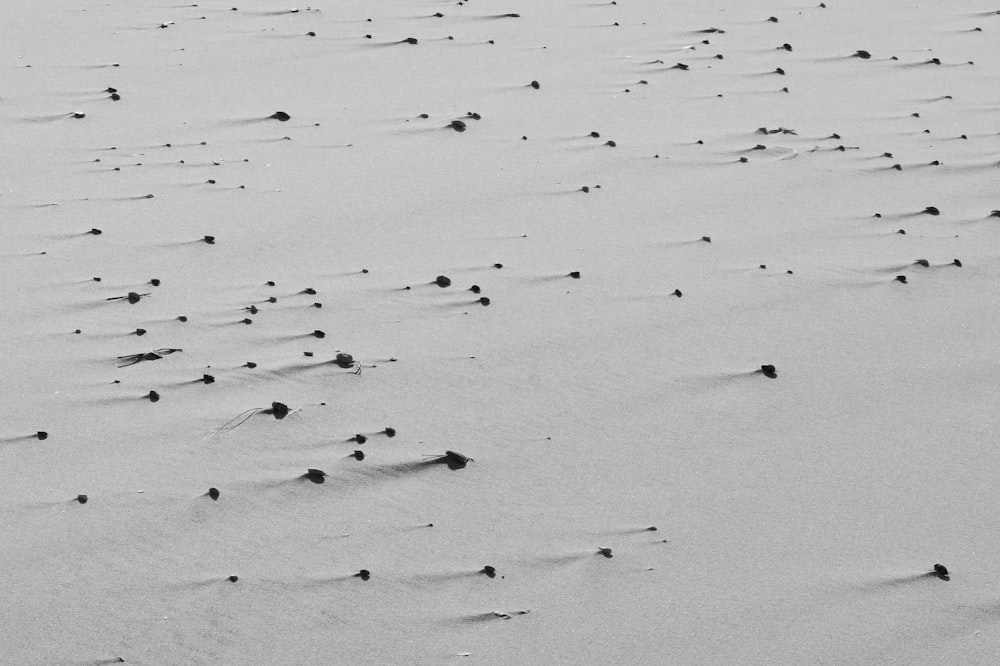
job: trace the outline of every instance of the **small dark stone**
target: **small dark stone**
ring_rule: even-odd
[[[321,484],[325,482],[326,473],[321,470],[313,468],[309,468],[304,476],[306,478],[312,482],[316,484]]]
[[[464,132],[467,126],[465,122],[460,120],[454,120],[449,123],[449,127],[453,129],[458,132]]]
[[[768,18],[767,21],[774,23],[778,23],[779,21],[777,17],[772,16]]]
[[[950,579],[950,575],[947,568],[941,564],[934,564],[933,569],[934,574],[942,580],[949,581]]]
[[[289,120],[291,116],[287,113],[282,111],[277,111],[267,118],[274,119],[283,122],[285,122]]]
[[[365,569],[361,569],[358,573],[354,574],[354,577],[357,577],[364,581],[368,581],[371,575],[369,571]]]
[[[780,67],[779,67],[774,70],[774,73],[784,76],[785,75],[785,71]]]
[[[137,328],[134,332],[136,336],[143,336],[147,333],[146,329],[141,328]]]
[[[905,284],[907,283],[907,277],[903,275],[900,275],[895,277],[895,281]]]
[[[365,456],[364,452],[360,450],[356,450],[348,457],[352,457],[357,460],[360,461],[364,460]]]
[[[596,131],[592,131],[589,136],[593,138],[600,138],[600,133]]]
[[[710,243],[712,242],[711,237],[707,236],[703,236],[700,240],[705,242]]]
[[[241,320],[241,324],[242,323],[246,325],[250,325],[253,324],[253,320],[249,318],[245,318]]]
[[[314,37],[316,36],[316,33],[314,31],[310,31],[306,33],[307,36]]]
[[[220,492],[216,487],[211,487],[208,491],[209,497],[213,500],[218,500],[220,496]]]
[[[88,496],[84,494],[81,494],[76,497],[76,501],[81,504],[86,504],[88,501]]]
[[[86,117],[86,114],[82,112],[75,112],[71,114],[71,118],[72,117],[76,119],[81,119]]]
[[[338,353],[335,358],[335,363],[339,366],[343,368],[348,368],[353,367],[354,363],[353,355],[346,353]]]
[[[402,43],[405,43],[413,45],[417,45],[419,43],[418,42],[417,38],[411,37],[402,40]]]
[[[38,440],[45,441],[48,437],[48,433],[44,431],[39,431],[35,433]]]
[[[501,263],[494,263],[493,266],[496,269],[501,269],[503,268],[503,264]]]
[[[387,436],[391,438],[395,436],[396,435],[396,431],[394,428],[390,427],[385,427],[384,432]]]
[[[120,101],[121,97],[118,93],[112,93],[109,98],[113,101]]]
[[[479,285],[473,284],[468,290],[473,293],[477,293],[475,294],[481,293],[481,289]]]
[[[962,262],[958,259],[957,258],[953,260],[952,265],[956,266],[957,267],[961,267],[963,266]]]
[[[203,241],[207,244],[214,244],[216,239],[215,240],[215,236],[207,235],[203,237]]]
[[[479,303],[484,306],[488,306],[492,303],[491,302],[490,298],[484,296],[479,299],[478,300]]]
[[[88,233],[92,235],[100,235],[103,233],[101,229],[96,228],[92,228]]]
[[[531,81],[530,85],[532,88],[537,90],[540,89],[540,83],[536,80],[532,80],[534,81]]]
[[[149,283],[153,286],[160,286],[161,282],[158,278],[154,278],[149,281]]]
[[[933,216],[937,216],[941,213],[938,208],[933,206],[927,206],[922,212]]]
[[[215,382],[215,380],[214,376],[207,374],[203,374],[201,381],[206,385],[211,384]]]
[[[766,376],[770,378],[775,378],[777,377],[775,365],[761,365],[761,372]]]
[[[784,43],[779,47],[779,50],[784,50],[790,52],[793,50],[792,46],[788,43]]]
[[[183,323],[188,321],[188,317],[183,315],[177,317],[177,320]]]
[[[871,57],[871,53],[866,50],[860,50],[856,51],[855,56],[860,58],[863,59],[870,59]]]
[[[685,71],[689,70],[689,66],[686,64],[678,62],[671,68],[680,70]]]
[[[155,390],[151,390],[146,396],[151,402],[156,402],[160,400],[160,396]]]
[[[609,140],[603,145],[610,147],[616,147],[617,143],[613,140]]]
[[[325,332],[317,329],[311,335],[314,337],[321,339],[325,338],[326,336]]]
[[[367,442],[367,436],[361,434],[357,434],[349,440],[355,442],[360,445]]]
[[[249,361],[244,364],[244,367],[251,369],[255,368],[257,367],[257,363],[250,361]]]
[[[597,553],[607,558],[613,558],[612,548],[599,548]]]
[[[682,297],[683,294],[682,294],[681,290],[677,289],[675,289],[671,294],[679,298]]]
[[[239,578],[238,577],[237,575],[231,575],[226,579],[230,582],[234,582],[233,583],[237,582]]]
[[[568,274],[568,276],[574,279],[580,279],[581,275],[579,271],[573,271]]]
[[[491,579],[496,577],[496,571],[493,566],[487,565],[479,572],[484,574]]]
[[[584,192],[585,193],[589,193],[590,189],[589,186],[582,186],[580,191]]]
[[[436,277],[434,282],[440,287],[444,288],[448,287],[452,285],[451,279],[444,275],[440,275]]]
[[[917,259],[914,263],[915,265],[919,265],[925,267],[929,267],[929,261],[925,259]]]

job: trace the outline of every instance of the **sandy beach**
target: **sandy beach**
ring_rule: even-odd
[[[509,0],[326,2],[296,7],[265,0],[170,2],[6,0],[0,7],[0,359],[5,415],[0,421],[0,664],[993,664],[1000,645],[997,408],[1000,403],[1000,5],[991,2],[571,1],[513,3]]]

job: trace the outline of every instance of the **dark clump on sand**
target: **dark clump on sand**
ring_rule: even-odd
[[[44,431],[38,431],[35,436],[38,440],[42,440],[43,441],[48,438],[48,433]]]
[[[227,580],[234,583],[238,581],[240,578],[236,575],[231,575],[227,577]]]
[[[86,504],[88,501],[88,496],[84,494],[79,494],[74,500],[81,504]]]
[[[452,283],[451,279],[444,275],[440,275],[435,278],[434,283],[443,288],[449,287]]]
[[[283,122],[290,120],[291,116],[287,113],[283,111],[278,111],[267,117],[270,119],[274,119]]]
[[[347,369],[353,367],[355,362],[352,355],[347,353],[338,353],[335,358],[334,362],[340,367]]]
[[[899,275],[894,278],[894,280],[903,284],[907,284],[908,280],[906,276],[904,275]]]
[[[357,577],[364,581],[368,581],[371,575],[369,570],[365,569],[361,569],[358,573],[354,574],[353,577]]]
[[[582,274],[578,271],[572,271],[567,275],[570,277],[574,279],[580,279],[581,275]]]
[[[219,490],[215,487],[211,487],[208,491],[208,495],[213,501],[218,500],[221,494]]]
[[[289,408],[286,404],[279,402],[272,402],[271,408],[262,410],[261,413],[274,415],[276,420],[280,420],[286,417],[290,412]]]
[[[950,575],[947,568],[941,564],[934,564],[933,569],[933,574],[937,576],[940,580],[949,581],[950,579]]]
[[[347,457],[351,457],[359,461],[363,461],[365,458],[365,453],[360,450],[355,450]]]
[[[486,574],[485,575],[490,578],[496,578],[496,571],[493,566],[487,565],[478,573]]]
[[[929,215],[936,216],[940,215],[940,212],[938,208],[934,206],[927,206],[922,212]]]
[[[151,402],[158,402],[161,396],[155,390],[151,390],[145,397]]]
[[[763,374],[767,377],[772,378],[777,378],[776,369],[774,365],[767,364],[761,366],[760,371]]]
[[[613,557],[612,548],[602,547],[598,549],[597,553],[604,557],[609,559]]]
[[[449,123],[448,127],[449,127],[458,132],[463,132],[466,130],[467,126],[465,122],[460,120],[454,120]]]
[[[323,484],[325,481],[326,473],[321,470],[313,468],[309,468],[302,478],[307,479],[315,484]]]
[[[383,432],[386,436],[390,438],[395,437],[396,433],[395,429],[391,427],[386,427],[383,431]]]

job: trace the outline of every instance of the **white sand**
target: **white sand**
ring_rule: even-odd
[[[130,664],[553,664],[993,663],[1000,641],[996,514],[1000,219],[988,215],[1000,206],[1000,15],[989,1],[927,2],[831,0],[826,8],[779,2],[412,2],[319,2],[296,13],[267,0],[156,3],[6,0],[0,7],[0,280],[3,290],[0,367],[5,413],[0,434],[0,664],[97,664],[120,657]],[[217,430],[240,412],[278,400],[300,410],[280,421],[261,413],[231,431]],[[414,464],[449,449],[475,459],[464,470]],[[181,347],[160,360],[117,369],[116,356]],[[361,374],[326,363],[340,351],[355,355]],[[937,562],[951,569],[951,582],[924,575]],[[322,486],[300,478],[310,466],[328,473]],[[104,299],[149,292],[137,305]],[[454,281],[446,290],[430,284],[441,273]],[[264,120],[280,109],[291,121]],[[774,363],[777,380],[757,370]]]

